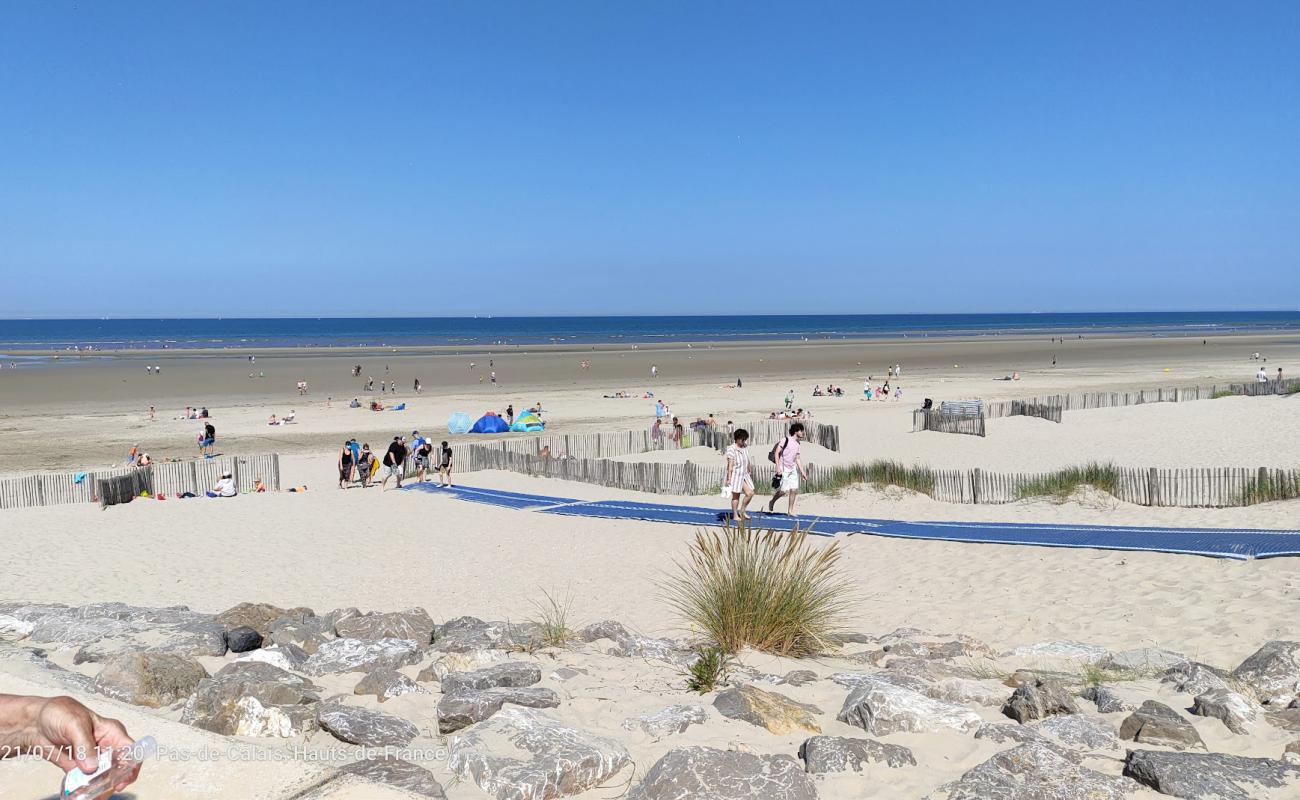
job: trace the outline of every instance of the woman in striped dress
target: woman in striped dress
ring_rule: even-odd
[[[731,506],[734,518],[739,521],[747,521],[751,518],[745,510],[755,494],[748,448],[748,433],[743,429],[737,429],[733,435],[733,444],[726,449],[726,467],[725,471],[726,487],[731,494]]]

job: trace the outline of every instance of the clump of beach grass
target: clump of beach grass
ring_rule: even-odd
[[[933,494],[935,482],[935,472],[927,467],[908,466],[900,462],[887,460],[874,461],[837,466],[819,473],[814,490],[821,492],[833,492],[864,483],[879,487],[897,486],[929,496]]]
[[[562,593],[542,589],[543,599],[533,601],[533,605],[536,610],[536,616],[530,621],[537,625],[539,629],[541,642],[548,647],[563,647],[575,638],[570,623],[573,600],[571,592]]]
[[[1276,501],[1300,498],[1300,472],[1276,470],[1269,473],[1262,477],[1253,477],[1246,480],[1235,504],[1243,506]]]
[[[835,646],[830,636],[839,630],[853,599],[853,585],[839,570],[839,543],[813,546],[806,532],[755,531],[729,527],[716,531],[698,531],[687,558],[659,584],[667,601],[681,616],[726,653],[735,653],[746,647],[782,656],[799,657],[817,655]]]
[[[1229,389],[1225,390],[1221,389],[1213,392],[1210,399],[1220,399],[1222,398],[1235,396],[1239,393]]]
[[[1062,502],[1083,486],[1091,486],[1101,491],[1114,494],[1118,483],[1118,470],[1111,464],[1092,463],[1079,467],[1070,467],[1033,477],[1016,487],[1015,496],[1018,501],[1040,497],[1049,497]]]
[[[729,676],[732,663],[732,656],[720,647],[714,645],[701,648],[697,658],[686,671],[688,689],[699,694],[705,694],[713,691],[725,683]]]

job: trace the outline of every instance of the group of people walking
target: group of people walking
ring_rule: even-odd
[[[396,488],[400,488],[407,468],[408,459],[413,461],[417,482],[424,482],[431,469],[436,471],[439,485],[450,487],[454,453],[446,440],[435,447],[434,440],[421,436],[417,430],[412,432],[410,440],[403,436],[395,436],[383,455],[377,460],[368,443],[359,443],[353,437],[344,443],[337,457],[338,485],[343,490],[356,483],[367,489],[382,466],[386,472],[380,482],[381,490],[385,489],[390,479],[395,481]]]
[[[787,497],[787,514],[795,517],[795,502],[801,486],[808,478],[801,456],[801,444],[805,435],[804,424],[795,422],[769,452],[768,457],[777,467],[772,483],[773,493],[768,505],[768,512],[773,513],[777,501],[783,496]],[[730,495],[733,517],[738,521],[747,521],[751,519],[747,509],[755,494],[752,463],[750,457],[748,431],[738,428],[733,435],[733,444],[726,449],[723,494]]]

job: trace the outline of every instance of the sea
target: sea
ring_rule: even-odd
[[[1175,336],[1300,330],[1300,311],[1165,312],[840,315],[469,317],[85,319],[0,320],[0,355],[42,350],[145,350],[211,348],[364,347],[645,344],[672,342],[790,341],[914,337],[965,337],[1027,335],[1118,335]]]

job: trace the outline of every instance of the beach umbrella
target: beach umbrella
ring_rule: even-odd
[[[473,419],[467,414],[463,412],[457,412],[452,414],[447,423],[448,430],[451,434],[458,435],[465,434],[469,431],[473,424]]]

